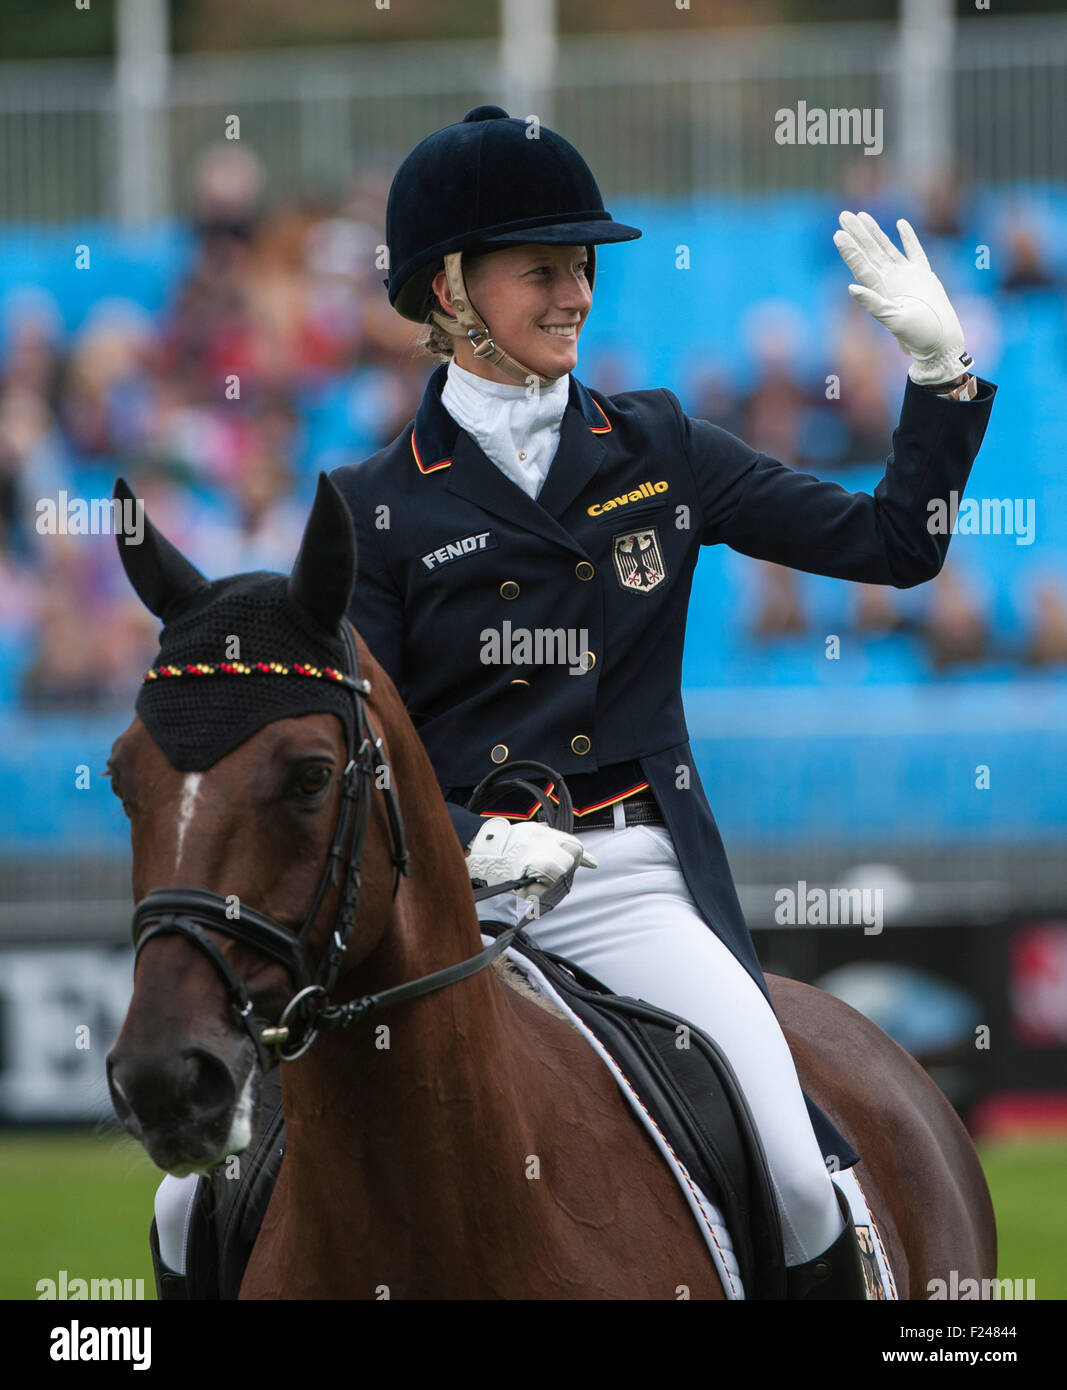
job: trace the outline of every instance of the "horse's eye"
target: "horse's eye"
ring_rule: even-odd
[[[322,791],[328,783],[332,775],[332,769],[321,765],[309,768],[301,774],[296,784],[297,790],[302,794],[310,796]]]

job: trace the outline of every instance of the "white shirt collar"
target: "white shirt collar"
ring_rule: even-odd
[[[555,381],[552,386],[533,392],[520,383],[510,384],[486,380],[460,367],[453,357],[450,361],[441,396],[442,403],[457,422],[477,442],[484,452],[511,480],[531,497],[538,496],[558,447],[562,421],[569,399],[570,376],[566,374]]]

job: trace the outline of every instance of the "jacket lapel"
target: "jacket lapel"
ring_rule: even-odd
[[[603,465],[607,451],[602,436],[612,430],[609,422],[586,388],[571,374],[568,404],[561,423],[560,443],[538,499],[531,499],[486,456],[478,444],[453,420],[439,400],[448,364],[443,364],[431,375],[414,425],[412,447],[419,469],[425,473],[441,470],[447,473],[446,490],[517,525],[584,555],[581,547],[557,519]]]
[[[538,506],[557,519],[586,486],[604,463],[606,448],[602,435],[610,428],[599,409],[572,375],[569,404],[561,423],[560,444],[538,499]],[[594,422],[599,422],[599,433]]]
[[[513,482],[486,456],[478,444],[464,431],[460,429],[456,438],[446,485],[447,492],[464,498],[485,510],[509,521],[519,529],[533,532],[570,549],[581,549],[557,520]],[[563,437],[561,429],[561,445],[557,459],[563,451]]]

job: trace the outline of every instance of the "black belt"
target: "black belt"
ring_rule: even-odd
[[[650,793],[642,793],[625,799],[621,804],[627,826],[640,824],[665,826],[665,822],[656,801]],[[574,832],[608,829],[613,829],[615,824],[614,805],[610,805],[583,816],[574,815]]]

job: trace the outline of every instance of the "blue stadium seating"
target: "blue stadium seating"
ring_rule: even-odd
[[[968,489],[969,496],[1035,498],[1037,539],[1027,547],[1008,537],[955,537],[948,561],[988,612],[995,650],[983,664],[938,675],[913,632],[861,638],[851,629],[855,586],[798,573],[795,583],[811,622],[808,635],[768,644],[753,640],[750,631],[759,590],[757,563],[719,547],[705,550],[694,579],[683,679],[691,733],[700,771],[728,844],[798,843],[1010,842],[1061,836],[1067,827],[1067,785],[1052,770],[1065,765],[1067,668],[1027,676],[1018,663],[1033,583],[1052,574],[1067,591],[1067,491],[1062,442],[1067,436],[1067,400],[1058,384],[1067,329],[1064,293],[1031,291],[996,298],[1002,343],[994,361],[977,363],[1000,387],[989,430]],[[595,310],[583,334],[582,366],[619,353],[635,386],[671,386],[683,401],[695,367],[721,368],[743,389],[754,368],[745,315],[757,301],[779,298],[798,310],[805,323],[804,364],[817,378],[832,369],[821,348],[850,278],[831,241],[839,209],[820,194],[760,199],[705,199],[671,205],[608,199],[614,215],[645,230],[640,242],[599,249]],[[126,824],[97,773],[129,711],[104,719],[30,718],[14,709],[24,648],[0,632],[0,846],[100,842],[121,847]],[[119,296],[157,314],[171,297],[194,248],[188,228],[176,224],[132,236],[105,226],[3,229],[0,234],[5,289],[33,283],[53,293],[69,333],[77,330],[100,299]],[[371,453],[382,429],[377,372],[367,368],[304,392],[299,494],[306,496],[317,471]],[[973,247],[960,240],[934,264],[950,287],[990,295],[997,276],[975,268]],[[871,491],[883,472],[881,463],[818,472],[852,490]],[[931,593],[925,586],[892,594],[899,614],[912,625],[922,619]],[[998,227],[1003,193],[974,190],[974,225]],[[79,465],[78,481],[96,493],[116,471],[108,460]],[[1067,228],[1067,192],[1038,190],[1061,228]],[[94,770],[92,791],[73,791],[73,767],[87,762]],[[74,246],[92,248],[92,274],[74,269]],[[1067,236],[1051,249],[1054,266],[1067,277]],[[840,660],[827,660],[824,639],[833,632],[842,638]],[[992,790],[975,790],[975,767],[991,766]],[[904,359],[899,380],[886,384],[892,403],[904,391]],[[688,249],[689,269],[675,268],[680,246]],[[914,209],[902,200],[900,213],[919,223]]]

